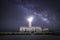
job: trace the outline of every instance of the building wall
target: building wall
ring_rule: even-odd
[[[45,32],[48,32],[48,28],[45,28],[41,31]]]
[[[41,32],[42,30],[42,28],[40,27],[20,27],[20,32],[27,31],[32,32],[30,31]]]

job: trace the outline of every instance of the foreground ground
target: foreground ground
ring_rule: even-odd
[[[60,36],[50,35],[7,35],[3,36],[0,36],[0,40],[60,40]]]

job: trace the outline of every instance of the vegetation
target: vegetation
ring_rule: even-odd
[[[33,35],[31,34],[36,35],[56,35],[60,36],[60,32],[34,32],[36,33],[32,32],[33,33],[29,32],[0,32],[0,36],[3,35]]]

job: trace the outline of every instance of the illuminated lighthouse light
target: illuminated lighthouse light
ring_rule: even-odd
[[[28,22],[32,22],[33,18],[34,17],[29,17],[28,20]]]

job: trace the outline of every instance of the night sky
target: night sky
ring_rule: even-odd
[[[34,16],[34,21],[33,19],[32,25],[35,26],[46,27],[50,29],[48,30],[56,31],[60,31],[60,1],[58,0],[2,0],[1,3],[2,1],[1,5],[2,3],[1,7],[0,11],[1,9],[1,21],[0,26],[1,24],[0,28],[0,32],[4,31],[2,32],[9,31],[19,31],[20,26],[28,26],[28,23],[27,18],[30,16]]]

